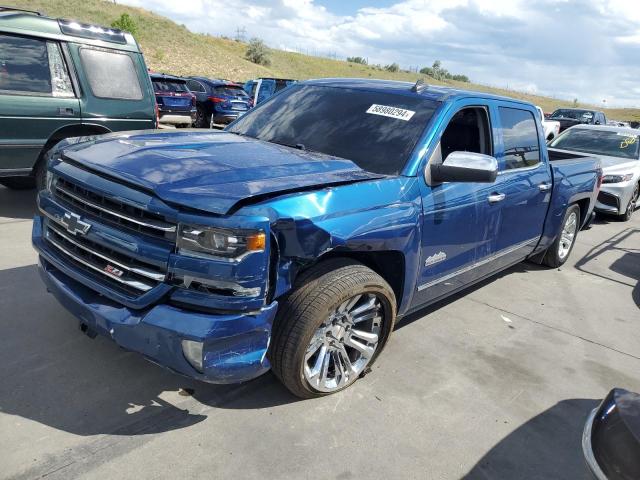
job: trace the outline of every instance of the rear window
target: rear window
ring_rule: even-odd
[[[46,41],[5,35],[0,35],[0,90],[50,94],[52,89]]]
[[[239,96],[246,97],[247,95],[243,88],[239,86],[238,87],[232,86],[220,86],[213,88],[213,92],[218,95],[235,96]]]
[[[551,142],[550,146],[555,148],[589,154],[610,156],[628,159],[638,159],[640,148],[640,138],[638,134],[623,132],[601,130],[581,128],[571,128]]]
[[[532,112],[515,108],[499,107],[500,122],[502,127],[504,151],[503,156],[504,166],[504,170],[528,167],[536,165],[540,162],[540,153],[538,136],[535,119]]]
[[[186,83],[173,80],[168,80],[164,79],[160,80],[156,79],[152,79],[153,86],[155,92],[162,93],[184,93],[189,91],[186,85]]]
[[[363,169],[375,173],[394,175],[401,171],[418,140],[433,115],[438,103],[418,96],[368,91],[357,89],[327,87],[298,84],[284,90],[257,109],[250,112],[235,122],[228,130],[237,133],[271,142],[293,146],[351,160]]]
[[[107,50],[88,48],[80,48],[80,56],[92,91],[95,97],[125,100],[141,100],[143,96],[142,91],[133,61],[128,54]]]

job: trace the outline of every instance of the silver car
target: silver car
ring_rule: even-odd
[[[603,179],[602,184],[595,208],[596,212],[618,215],[623,220],[629,220],[637,206],[640,192],[640,131],[636,129],[599,125],[579,125],[568,129],[550,143],[549,146],[563,151],[584,153],[599,158],[603,169]]]

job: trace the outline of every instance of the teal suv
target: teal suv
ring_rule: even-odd
[[[0,6],[0,183],[10,188],[31,188],[37,183],[40,188],[44,185],[46,153],[60,140],[71,137],[88,136],[117,131],[155,128],[157,123],[154,94],[142,53],[135,39],[126,32],[68,20],[48,18],[37,13]]]

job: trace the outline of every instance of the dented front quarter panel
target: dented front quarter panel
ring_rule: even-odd
[[[397,299],[401,315],[410,304],[411,294],[415,289],[420,253],[419,249],[421,233],[419,218],[421,214],[421,199],[416,177],[396,176],[287,195],[243,209],[237,213],[263,215],[270,219],[272,237],[276,244],[277,253],[275,283],[272,296],[277,299],[293,288],[297,274],[303,269],[319,261],[327,255],[372,254],[379,252],[399,252],[404,260],[404,286],[401,298]]]

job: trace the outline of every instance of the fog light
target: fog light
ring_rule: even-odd
[[[190,340],[182,340],[182,345],[183,353],[185,357],[192,366],[201,373],[203,372],[203,344],[204,343]]]

